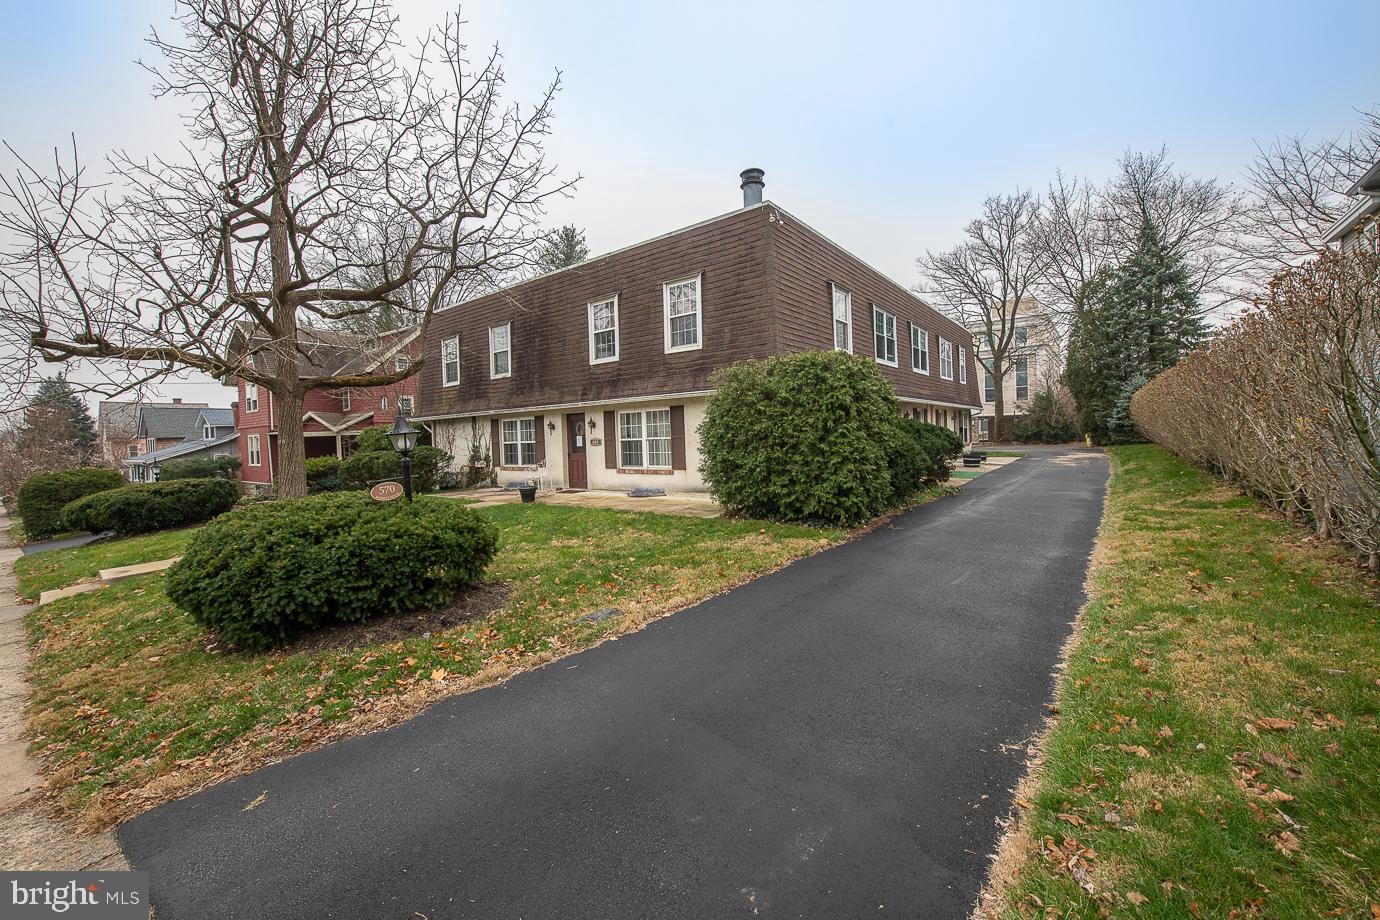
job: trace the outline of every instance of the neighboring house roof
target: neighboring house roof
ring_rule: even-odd
[[[140,412],[139,437],[161,439],[172,438],[196,440],[202,435],[201,416],[204,409],[184,405],[168,406],[143,406]]]
[[[234,411],[230,408],[204,408],[200,414],[200,420],[202,424],[209,425],[214,428],[225,427],[234,427]]]
[[[1365,220],[1380,214],[1380,161],[1376,161],[1347,191],[1348,196],[1360,196],[1360,200],[1356,202],[1336,221],[1324,233],[1322,241],[1326,244],[1334,243],[1346,236]]]
[[[124,460],[125,465],[148,465],[200,453],[231,442],[238,438],[238,433],[232,433],[209,439],[190,439],[135,457]]]
[[[337,412],[317,411],[313,410],[304,414],[304,418],[313,418],[333,432],[337,432],[346,429],[359,422],[373,417],[373,411],[359,412]]]
[[[122,437],[132,438],[137,436],[139,412],[142,407],[168,407],[181,406],[201,409],[207,407],[208,403],[189,403],[155,402],[132,400],[103,400],[98,403],[97,432],[103,437],[113,438]]]
[[[418,336],[419,328],[409,327],[374,336],[318,327],[300,326],[298,330],[298,378],[368,373],[383,365]],[[256,325],[242,323],[237,326],[228,349],[230,356],[242,356],[255,371],[270,376],[275,372],[278,361],[270,340]]]

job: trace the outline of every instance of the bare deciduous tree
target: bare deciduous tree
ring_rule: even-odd
[[[1017,316],[1021,301],[1030,296],[1037,281],[1045,275],[1051,254],[1037,243],[1042,202],[1029,190],[987,198],[981,216],[965,227],[966,240],[951,250],[938,253],[930,252],[916,261],[924,280],[917,290],[934,298],[942,310],[974,333],[974,346],[987,371],[991,373],[995,384],[995,415],[992,436],[997,441],[1008,436],[1004,390],[1005,376],[1026,347],[1016,341]]]
[[[181,0],[175,18],[185,38],[171,41],[155,31],[149,40],[165,61],[152,67],[157,93],[187,102],[187,137],[178,161],[110,155],[111,188],[99,190],[73,150],[43,171],[10,150],[16,165],[0,186],[0,228],[15,241],[0,259],[0,345],[17,356],[5,366],[16,393],[31,379],[37,360],[114,363],[122,390],[186,367],[227,381],[240,376],[272,392],[278,411],[280,494],[305,493],[302,399],[314,389],[387,385],[421,370],[424,359],[404,371],[331,375],[312,365],[307,328],[343,323],[386,309],[399,311],[425,335],[432,313],[462,290],[493,282],[527,261],[543,200],[566,189],[542,159],[558,78],[529,109],[503,102],[504,75],[496,49],[471,65],[455,16],[424,37],[413,55],[402,55],[396,20],[386,0]],[[272,354],[272,361],[250,366],[232,341]]]
[[[1362,126],[1354,132],[1314,141],[1300,135],[1278,138],[1268,146],[1258,146],[1256,155],[1247,168],[1251,231],[1247,244],[1264,275],[1314,256],[1322,246],[1322,235],[1355,201],[1346,194],[1355,181],[1380,159],[1380,108],[1364,114]]]

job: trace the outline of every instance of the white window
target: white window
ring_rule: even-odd
[[[341,397],[341,406],[343,411],[350,411],[352,404],[352,389],[347,387],[342,390]]]
[[[459,336],[441,341],[441,373],[443,386],[458,386],[460,365],[459,358]]]
[[[619,412],[619,466],[625,468],[670,469],[672,465],[670,409],[653,410],[625,412]]]
[[[953,363],[952,344],[941,337],[939,340],[939,350],[940,374],[941,378],[948,380],[953,380]]]
[[[501,433],[502,465],[510,467],[536,465],[535,422],[533,418],[503,420],[501,424]]]
[[[208,424],[203,424],[203,440],[211,440],[213,437],[213,428]]]
[[[259,407],[259,400],[258,387],[256,383],[246,382],[245,387],[245,409],[250,412],[257,411]]]
[[[852,352],[852,339],[851,332],[852,326],[851,293],[835,285],[832,285],[832,308],[833,314],[834,348],[839,351]]]
[[[405,354],[399,354],[395,356],[394,362],[395,372],[402,372],[407,370],[410,366],[410,357]]]
[[[413,398],[408,395],[403,395],[398,397],[398,404],[400,412],[405,415],[411,415],[413,408]]]
[[[589,323],[589,359],[591,364],[617,361],[619,357],[618,324],[618,296],[614,296],[606,299],[589,303],[587,307]]]
[[[897,363],[896,316],[873,304],[875,358],[877,362],[896,367]]]
[[[958,370],[960,383],[966,384],[967,376],[966,369],[967,365],[966,356],[966,350],[964,346],[958,346],[957,350],[959,363]]]
[[[380,409],[384,411],[388,410],[389,406],[389,401],[386,395],[380,398]]]
[[[927,331],[912,323],[910,329],[912,360],[912,369],[917,372],[927,374],[929,373],[929,339]]]
[[[507,377],[511,375],[511,323],[499,326],[491,327],[489,331],[490,361],[490,373],[491,379]]]
[[[1017,358],[1015,362],[1015,397],[1017,401],[1024,401],[1029,399],[1030,391],[1029,385],[1030,373],[1030,360],[1023,356]]]
[[[261,465],[262,461],[260,443],[260,435],[256,434],[247,435],[247,443],[248,465],[257,467]]]
[[[132,458],[139,456],[139,445],[132,443],[128,445],[128,456]]]
[[[702,317],[699,275],[689,278],[663,284],[665,353],[700,349],[702,345]]]

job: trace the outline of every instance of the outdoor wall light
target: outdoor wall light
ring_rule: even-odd
[[[554,434],[556,427],[555,423],[552,421],[547,422],[548,433]]]
[[[588,428],[592,431],[597,428],[597,424],[594,418],[590,417],[587,421]]]

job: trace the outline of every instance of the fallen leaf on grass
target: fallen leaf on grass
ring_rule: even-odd
[[[264,791],[242,809],[242,812],[248,812],[260,806],[266,800],[268,795],[267,791]]]
[[[1063,821],[1073,826],[1078,827],[1084,826],[1087,822],[1082,818],[1076,814],[1064,813],[1057,814],[1058,819]]]
[[[1131,754],[1137,757],[1146,758],[1152,757],[1151,752],[1143,746],[1135,745],[1122,744],[1117,746],[1124,753]]]
[[[1272,731],[1280,731],[1291,730],[1297,726],[1297,722],[1293,719],[1273,717],[1264,717],[1259,719],[1255,720],[1254,725],[1261,730]]]
[[[447,669],[443,668],[436,668],[431,671],[430,675],[430,679],[437,682],[444,681],[448,675]]]
[[[1141,906],[1148,903],[1149,899],[1135,890],[1127,892],[1126,897],[1129,902],[1136,906]]]
[[[1332,757],[1341,757],[1341,749],[1339,743],[1333,742],[1323,748],[1324,753]]]
[[[1275,847],[1283,854],[1287,856],[1291,856],[1301,850],[1301,842],[1291,831],[1285,830],[1276,835],[1271,839]]]
[[[1168,725],[1162,725],[1157,732],[1158,737],[1168,739],[1173,738],[1173,731]]]

